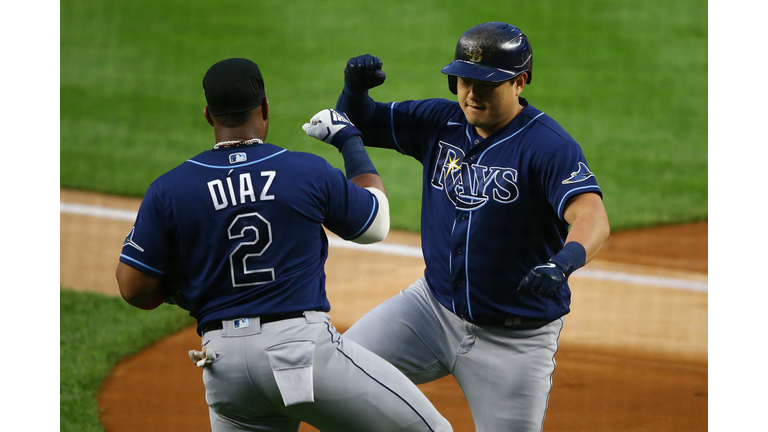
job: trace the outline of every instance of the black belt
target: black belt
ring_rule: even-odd
[[[510,316],[508,317],[480,318],[472,319],[468,317],[462,317],[467,321],[477,325],[492,326],[520,329],[530,329],[539,328],[552,322],[552,320],[549,321],[538,318],[533,318],[518,316]]]
[[[304,317],[304,312],[302,311],[300,312],[289,312],[277,314],[262,315],[258,317],[261,324],[263,324],[282,320],[295,318]],[[219,330],[223,329],[223,320],[215,320],[204,325],[201,329],[201,333],[205,333],[210,331]]]

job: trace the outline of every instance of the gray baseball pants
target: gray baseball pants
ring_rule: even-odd
[[[324,431],[452,431],[450,425],[411,381],[390,364],[342,336],[333,327],[327,314],[320,312],[306,312],[303,317],[261,324],[257,318],[222,321],[224,329],[205,332],[201,342],[217,352],[217,358],[202,370],[212,431],[297,431],[302,421]]]
[[[536,329],[518,329],[505,327],[479,326],[465,320],[443,307],[433,296],[423,277],[409,287],[372,310],[351,327],[343,336],[386,359],[417,384],[429,382],[450,374],[454,375],[467,399],[477,432],[541,431],[552,386],[552,375],[556,366],[554,357],[558,347],[558,339],[564,322],[562,318]]]

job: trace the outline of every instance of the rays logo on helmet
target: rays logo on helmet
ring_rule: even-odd
[[[478,63],[482,61],[482,53],[483,51],[481,47],[475,46],[468,47],[468,48],[466,53],[472,63],[473,62]]]
[[[583,162],[579,162],[577,171],[571,173],[571,177],[562,181],[562,184],[568,184],[581,182],[586,180],[591,177],[595,176]]]

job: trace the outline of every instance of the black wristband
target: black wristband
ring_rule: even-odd
[[[550,261],[555,263],[562,267],[567,277],[577,269],[584,266],[586,261],[586,250],[580,243],[572,241],[566,244],[558,253],[551,257]]]
[[[344,159],[345,169],[347,179],[352,179],[358,175],[368,173],[379,175],[364,147],[363,141],[360,136],[353,136],[346,141],[339,149]]]

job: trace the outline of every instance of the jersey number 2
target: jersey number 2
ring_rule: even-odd
[[[256,269],[249,267],[249,258],[261,256],[272,243],[271,223],[255,212],[237,216],[229,227],[228,232],[229,239],[246,239],[239,243],[229,257],[232,281],[234,287],[252,286],[274,281],[275,275],[273,268],[263,269]]]

